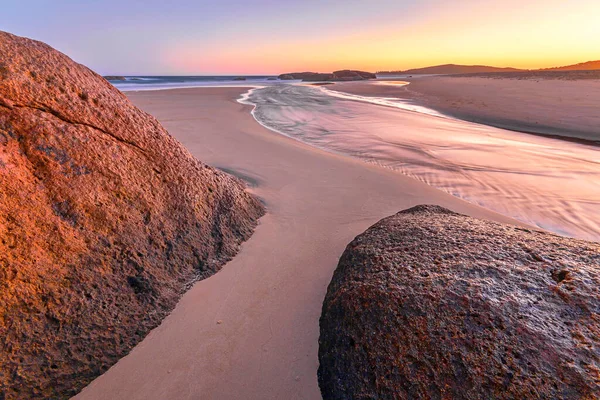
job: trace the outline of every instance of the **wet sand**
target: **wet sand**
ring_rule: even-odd
[[[519,224],[511,219],[468,203],[394,171],[320,150],[268,130],[257,123],[250,114],[251,107],[236,102],[244,88],[201,88],[133,93],[129,95],[135,104],[158,118],[164,126],[196,156],[203,161],[234,173],[252,183],[250,190],[265,201],[268,210],[252,238],[242,246],[242,251],[217,274],[196,284],[183,297],[174,311],[127,356],[87,387],[77,399],[320,399],[316,376],[319,320],[323,298],[339,257],[350,240],[381,218],[417,204],[437,204],[472,216]]]
[[[353,157],[398,171],[465,200],[546,230],[568,236],[600,241],[600,162],[599,147],[517,132],[441,116],[433,111],[395,100],[345,94],[327,89],[295,85],[279,85],[252,90],[246,101],[257,106],[253,114],[265,126],[319,148]]]
[[[600,143],[600,79],[573,80],[553,79],[543,79],[539,77],[516,79],[502,78],[502,74],[495,74],[488,77],[459,77],[439,76],[406,78],[411,84],[407,86],[387,85],[376,82],[340,83],[330,87],[329,89],[365,96],[399,97],[436,110],[445,114],[464,120],[517,131],[560,137],[567,139],[581,139]]]

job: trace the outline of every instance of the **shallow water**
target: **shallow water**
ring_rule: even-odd
[[[221,87],[240,86],[249,87],[264,86],[275,83],[275,77],[269,76],[128,76],[121,80],[109,80],[109,82],[122,91],[134,91],[157,90],[186,88],[205,87]]]
[[[397,99],[375,99],[337,93],[324,88],[296,85],[275,85],[251,90],[241,101],[255,105],[254,116],[263,125],[278,132],[320,148],[354,157],[398,171],[463,199],[538,227],[564,235],[600,241],[600,153],[597,147],[504,130],[444,117],[431,110],[419,108]]]

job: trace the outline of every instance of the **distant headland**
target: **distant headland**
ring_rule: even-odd
[[[300,80],[308,82],[327,81],[325,82],[340,81],[359,81],[373,79],[377,78],[374,73],[354,70],[341,70],[330,73],[300,72],[280,74],[278,78],[281,80]]]
[[[126,79],[126,77],[122,76],[114,76],[110,75],[112,76],[104,76],[105,79],[109,81],[125,81]]]
[[[595,61],[591,61],[570,65],[558,67],[538,69],[522,69],[507,67],[499,67],[480,65],[470,65],[448,64],[406,70],[386,71],[380,71],[376,73],[379,75],[396,75],[400,74],[404,75],[409,74],[417,75],[426,74],[459,74],[482,73],[509,72],[551,71],[587,71],[600,69],[600,60]]]

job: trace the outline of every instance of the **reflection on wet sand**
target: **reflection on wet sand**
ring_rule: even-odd
[[[328,91],[322,88],[290,85],[277,85],[252,90],[244,101],[255,104],[254,116],[260,123],[281,133],[326,150],[344,154],[399,171],[466,200],[539,227],[565,235],[595,240],[600,240],[600,161],[597,147],[514,132],[443,117],[432,110],[418,108],[408,103],[398,103],[398,99],[368,98]]]

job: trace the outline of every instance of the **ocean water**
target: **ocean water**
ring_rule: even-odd
[[[123,91],[155,90],[181,88],[185,88],[219,86],[258,86],[272,84],[276,76],[239,76],[127,76],[125,80],[108,80],[111,84]],[[246,80],[240,80],[235,78],[243,78]]]
[[[353,157],[398,171],[465,200],[538,227],[563,235],[600,241],[600,148],[592,146],[505,130],[446,117],[436,112],[399,99],[361,97],[331,91],[324,87],[279,84],[250,90],[239,101],[254,105],[253,114],[256,120],[269,129],[325,150]]]

